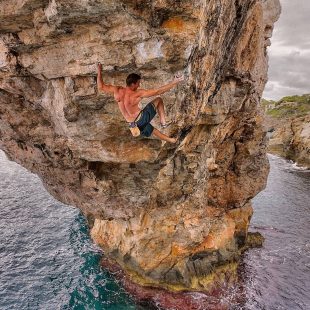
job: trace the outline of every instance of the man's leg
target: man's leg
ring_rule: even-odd
[[[162,140],[172,143],[176,143],[178,139],[169,137],[168,136],[160,132],[158,129],[154,128],[152,134]]]
[[[152,101],[152,102],[156,108],[157,111],[159,115],[160,121],[161,124],[164,125],[166,124],[165,114],[164,105],[163,101],[161,97],[157,97],[157,98]]]

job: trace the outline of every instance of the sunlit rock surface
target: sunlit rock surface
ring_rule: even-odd
[[[280,13],[279,0],[208,0],[159,0],[139,1],[92,0],[84,1],[62,0],[11,0],[0,2],[0,146],[10,158],[40,176],[47,190],[60,201],[77,206],[88,218],[93,239],[104,249],[106,256],[115,261],[137,282],[144,285],[155,285],[174,290],[209,288],[217,271],[233,265],[238,260],[240,249],[244,247],[252,211],[250,200],[265,187],[269,167],[266,155],[265,132],[262,125],[263,118],[259,104],[267,78],[267,62],[266,49],[270,42],[273,26]],[[143,88],[156,87],[170,81],[175,73],[182,71],[187,75],[185,82],[163,96],[167,112],[174,123],[166,130],[167,134],[181,137],[179,145],[169,145],[155,139],[132,138],[113,98],[96,92],[96,61],[102,62],[104,81],[122,86],[127,75],[132,72],[143,74]]]

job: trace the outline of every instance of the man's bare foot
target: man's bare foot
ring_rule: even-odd
[[[167,142],[175,144],[177,142],[177,138],[173,138],[166,135],[160,132],[158,129],[154,128],[153,131],[153,135],[162,140]]]

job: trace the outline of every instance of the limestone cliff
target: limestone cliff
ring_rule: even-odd
[[[262,100],[267,115],[266,119],[266,127],[268,131],[269,142],[268,145],[268,151],[272,153],[294,161],[298,164],[305,167],[310,168],[310,95],[305,94],[301,96],[287,96],[276,102],[272,101]]]
[[[265,133],[259,103],[267,78],[267,48],[274,24],[280,13],[279,0],[119,0],[87,0],[83,1],[63,0],[0,0],[0,146],[10,158],[40,176],[47,190],[60,201],[79,207],[89,220],[92,238],[104,249],[106,256],[115,261],[137,282],[147,285],[155,285],[172,289],[208,289],[218,270],[224,270],[227,263],[236,262],[245,243],[250,219],[252,214],[251,199],[265,187],[269,166],[266,157]],[[155,139],[132,138],[113,98],[96,93],[96,65],[97,60],[103,63],[104,81],[122,86],[128,73],[135,72],[142,73],[144,88],[159,86],[171,80],[176,72],[185,71],[186,81],[175,90],[163,96],[167,111],[174,123],[165,133],[180,136],[182,142],[175,146],[162,143]]]

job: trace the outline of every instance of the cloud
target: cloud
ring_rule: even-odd
[[[290,95],[310,93],[310,24],[309,20],[310,4],[310,0],[280,0],[282,7],[282,13],[279,21],[276,23],[272,40],[272,46],[268,49],[269,59],[269,81],[266,86],[263,96],[264,98],[277,100],[285,96]]]

